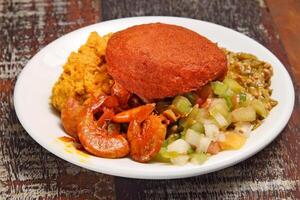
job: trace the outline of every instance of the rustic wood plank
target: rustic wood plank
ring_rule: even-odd
[[[276,0],[274,1],[266,0],[267,5],[273,18],[274,18],[274,22],[275,26],[278,31],[287,53],[287,56],[291,65],[291,69],[297,82],[300,83],[300,67],[299,69],[300,63],[299,57],[300,47],[300,39],[299,35],[300,29],[300,17],[299,13],[300,9],[300,1],[294,0]]]
[[[300,164],[299,144],[300,144],[299,130],[300,108],[299,104],[300,100],[299,90],[300,84],[300,70],[299,72],[300,61],[298,58],[298,53],[300,50],[300,40],[299,36],[300,26],[300,1],[286,0],[288,1],[276,0],[274,1],[266,0],[266,4],[269,12],[273,19],[275,28],[278,32],[284,47],[288,61],[290,64],[288,70],[293,78],[294,82],[295,92],[295,104],[294,111],[291,118],[290,122],[288,126],[292,132],[287,132],[285,139],[289,152],[293,152],[291,157],[296,158],[295,161],[296,166],[299,168]],[[289,176],[295,178],[299,179],[299,169],[297,171],[287,170]],[[297,189],[297,198],[300,199],[300,186]],[[295,141],[296,145],[291,144],[290,141]]]
[[[59,159],[40,147],[28,136],[20,125],[14,113],[12,99],[12,90],[16,77],[30,57],[46,44],[65,33],[82,26],[99,21],[99,1],[47,1],[42,0],[33,1],[0,1],[0,135],[0,197],[7,199],[114,199],[114,186],[112,177],[87,171]],[[299,130],[300,116],[299,96],[297,96],[295,110],[288,125],[278,139],[256,156],[236,166],[211,174],[187,179],[164,181],[151,181],[116,178],[117,183],[116,188],[118,199],[163,199],[167,198],[178,199],[188,198],[217,199],[268,199],[300,199],[299,166]],[[202,1],[148,1],[115,1],[107,0],[102,2],[104,19],[143,15],[170,15],[190,17],[210,21],[233,28],[254,38],[268,47],[276,54],[287,67],[290,72],[294,74],[294,69],[289,66],[285,52],[274,28],[272,19],[263,1],[240,1],[234,0]],[[299,86],[299,80],[294,79],[297,86]],[[298,87],[295,94],[299,94]]]
[[[89,171],[73,165],[62,160],[49,153],[29,137],[18,121],[14,110],[12,98],[13,94],[13,89],[16,78],[28,60],[40,49],[48,43],[62,35],[77,28],[96,22],[100,20],[100,9],[99,1],[92,2],[87,0],[55,1],[39,0],[35,1],[13,0],[0,1],[0,96],[0,199],[110,199],[114,199],[114,182],[113,177]]]
[[[288,125],[279,137],[266,148],[255,156],[239,164],[221,171],[197,177],[187,179],[171,180],[150,181],[121,178],[116,178],[116,190],[118,199],[164,199],[168,198],[173,199],[195,199],[193,198],[203,199],[300,199],[300,194],[299,190],[300,184],[299,159],[299,127],[300,119],[299,100],[297,99],[294,113]],[[272,19],[264,1],[248,1],[228,0],[208,1],[204,0],[194,1],[193,0],[163,1],[156,0],[152,1],[143,0],[139,1],[117,0],[107,0],[102,2],[102,11],[104,20],[132,16],[155,15],[181,16],[209,21],[232,28],[253,38],[267,47],[276,54],[285,65],[290,73],[293,72],[287,60],[285,52],[277,33],[274,29]],[[295,94],[299,94],[298,86]]]

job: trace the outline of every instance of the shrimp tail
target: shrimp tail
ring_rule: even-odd
[[[165,138],[166,134],[166,126],[162,123],[162,119],[158,116],[153,114],[148,116],[146,120],[142,122],[137,121],[139,120],[134,120],[130,122],[127,134],[127,138],[130,144],[131,149],[130,154],[131,158],[137,161],[142,162],[147,162],[151,160],[159,151]]]
[[[85,150],[92,154],[96,156],[107,158],[119,158],[128,155],[130,150],[128,142],[126,138],[123,134],[115,133],[109,133],[105,125],[99,126],[99,122],[96,121],[94,115],[98,112],[103,110],[108,102],[111,103],[110,97],[106,96],[101,96],[97,101],[86,107],[83,113],[82,120],[78,125],[77,129],[78,131],[78,137]],[[104,120],[100,123],[106,123]]]

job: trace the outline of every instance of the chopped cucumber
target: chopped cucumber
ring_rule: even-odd
[[[226,77],[223,81],[223,83],[229,87],[233,92],[238,93],[239,93],[245,90],[238,82],[233,79],[227,78]]]
[[[229,88],[228,86],[223,83],[219,81],[216,81],[211,83],[212,89],[214,93],[215,94],[219,96],[225,96],[226,93]]]
[[[255,110],[257,114],[264,118],[266,118],[268,114],[268,111],[266,109],[264,104],[260,100],[254,99],[253,99],[251,103],[252,106]]]
[[[211,85],[214,93],[219,96],[221,97],[230,96],[234,95],[234,93],[228,85],[224,83],[219,81],[214,81],[216,82],[212,82]]]
[[[216,113],[219,113],[223,115],[224,116],[228,115],[229,111],[229,109],[227,105],[225,100],[221,98],[216,98],[215,100],[214,98],[209,108],[209,113],[212,115]]]
[[[195,119],[197,116],[199,112],[200,111],[199,106],[197,103],[195,106],[194,105],[191,111],[188,116],[190,118],[191,118]]]
[[[229,109],[232,110],[233,109],[232,96],[224,96],[226,97],[222,97],[224,98]]]
[[[213,91],[217,96],[224,98],[229,108],[232,109],[233,105],[231,97],[235,94],[228,85],[223,83],[224,82],[216,81],[211,83]]]
[[[232,114],[232,121],[235,122],[250,122],[256,120],[256,113],[253,107],[249,106],[247,107],[243,107],[235,109],[231,114]]]
[[[170,162],[170,158],[169,157],[165,157],[166,154],[170,154],[170,152],[167,152],[166,148],[164,147],[162,147],[158,153],[157,153],[153,159],[154,161],[168,163]]]
[[[231,121],[231,117],[229,111],[229,109],[224,99],[223,99],[217,98],[219,99],[214,99],[209,109],[209,112],[211,116],[215,119],[218,124],[219,127],[224,128],[230,125]]]
[[[185,128],[186,129],[190,127],[191,126],[196,123],[196,120],[195,120],[198,114],[200,109],[199,110],[197,103],[192,109],[191,111],[186,118],[182,118],[179,122],[179,125]]]
[[[196,121],[202,123],[207,119],[209,118],[209,114],[208,110],[204,108],[200,108],[198,111],[198,113],[196,117],[195,118]]]
[[[190,155],[190,162],[194,164],[202,164],[208,159],[208,155],[204,153],[194,153]]]
[[[183,118],[179,120],[179,125],[186,129],[193,125],[195,122],[196,124],[196,120],[192,118],[186,117],[188,118]]]
[[[179,153],[174,151],[168,152],[169,151],[164,151],[161,155],[163,156],[161,157],[168,158],[169,159],[174,158],[180,155]]]
[[[213,116],[217,122],[220,128],[221,127],[226,127],[230,124],[229,123],[224,117],[224,116],[219,113],[214,114]]]
[[[197,122],[191,126],[190,129],[191,129],[199,133],[204,133],[204,127],[202,123],[198,122]]]
[[[191,102],[185,97],[183,96],[176,96],[172,103],[172,106],[173,104],[175,108],[178,113],[185,116],[186,115],[192,110],[192,106]]]

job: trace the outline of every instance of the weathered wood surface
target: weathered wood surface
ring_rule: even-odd
[[[281,37],[281,41],[282,41],[285,47],[286,52],[291,65],[291,69],[294,76],[298,83],[300,82],[300,61],[299,57],[300,47],[300,39],[299,35],[300,29],[299,23],[300,25],[300,1],[296,0],[278,0],[274,1],[270,0],[266,0],[267,6],[269,7],[270,13],[272,17],[276,27]]]
[[[299,131],[300,117],[299,94],[300,77],[298,72],[299,66],[290,66],[286,54],[277,31],[274,27],[274,22],[264,1],[228,0],[179,0],[175,1],[169,0],[162,1],[156,0],[151,1],[147,0],[135,1],[115,0],[91,1],[87,0],[55,1],[39,0],[35,1],[19,0],[0,0],[0,149],[0,199],[147,199],[273,199],[300,199],[300,159],[299,150],[300,142]],[[266,46],[277,55],[287,68],[293,77],[296,91],[296,104],[291,120],[280,136],[266,148],[255,156],[230,168],[206,175],[186,179],[153,181],[145,180],[138,180],[114,177],[88,171],[68,163],[56,157],[45,150],[29,137],[19,123],[15,114],[12,101],[13,88],[17,76],[31,56],[49,42],[70,31],[83,26],[103,20],[140,15],[168,15],[189,17],[214,22],[237,30],[255,39]],[[273,2],[269,0],[267,6]]]
[[[0,84],[0,157],[0,199],[59,199],[114,199],[115,195],[113,182],[114,178],[111,176],[94,173],[71,164],[59,159],[41,147],[27,134],[19,123],[14,111],[12,99],[14,83],[17,76],[28,60],[40,49],[48,43],[66,33],[83,26],[100,21],[100,6],[99,2],[90,2],[89,0],[75,1],[26,1],[18,0],[16,1],[0,1],[0,75],[1,79]]]

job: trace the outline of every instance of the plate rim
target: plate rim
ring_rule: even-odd
[[[19,120],[21,124],[32,139],[44,148],[51,153],[64,160],[71,163],[84,168],[100,173],[117,176],[129,178],[150,179],[168,179],[185,178],[209,173],[232,166],[247,159],[251,157],[263,149],[274,140],[282,131],[288,122],[290,118],[293,111],[295,98],[294,88],[292,80],[286,68],[276,56],[268,49],[259,43],[254,39],[239,32],[224,26],[210,22],[194,19],[183,17],[161,16],[141,16],[139,17],[130,17],[110,20],[97,23],[93,24],[77,29],[62,36],[54,40],[50,43],[45,46],[34,55],[26,64],[19,75],[18,75],[14,90],[13,100],[15,111]],[[276,129],[276,133],[270,138],[254,150],[241,158],[231,161],[230,162],[231,158],[223,161],[225,163],[212,168],[200,171],[196,171],[195,169],[185,170],[181,167],[179,171],[178,169],[179,174],[168,175],[162,174],[158,175],[148,174],[132,173],[128,173],[128,171],[123,172],[123,171],[108,169],[102,169],[96,168],[84,163],[82,163],[76,160],[52,150],[49,146],[40,141],[32,132],[28,126],[24,122],[22,118],[22,113],[20,113],[18,95],[21,82],[25,74],[33,59],[46,49],[49,46],[58,40],[62,40],[72,34],[72,33],[82,31],[91,27],[101,24],[105,26],[105,24],[113,23],[117,21],[141,19],[146,19],[160,20],[161,18],[168,19],[177,19],[191,21],[189,20],[215,25],[227,30],[232,31],[250,39],[265,50],[269,52],[276,61],[280,63],[287,76],[287,82],[291,91],[290,100],[291,100],[290,105],[285,118]],[[135,25],[136,23],[132,24]]]

